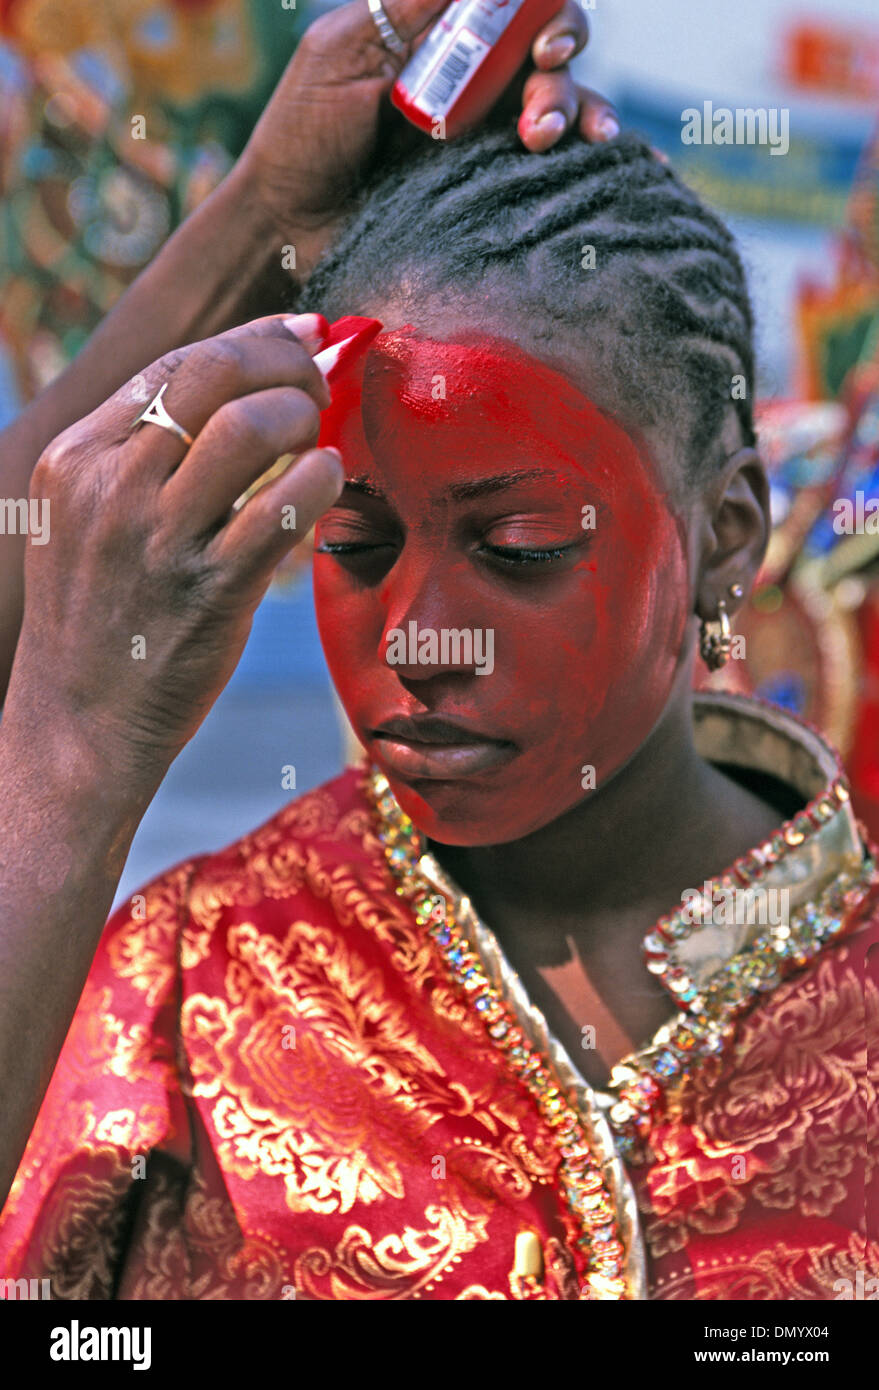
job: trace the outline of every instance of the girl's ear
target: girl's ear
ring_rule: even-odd
[[[730,614],[734,612],[750,589],[763,561],[771,528],[768,478],[763,464],[754,448],[744,447],[729,457],[705,494],[702,558],[696,594],[696,612],[700,619],[712,621],[716,618],[718,601],[723,599]],[[732,593],[734,585],[740,586],[743,595],[735,597]]]

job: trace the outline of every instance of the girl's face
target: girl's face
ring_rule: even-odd
[[[427,836],[443,844],[476,845],[510,842],[539,829],[603,787],[645,740],[663,712],[678,671],[690,606],[684,528],[647,453],[564,377],[503,339],[465,334],[456,342],[434,341],[409,327],[381,334],[359,366],[335,385],[319,443],[340,447],[348,482],[339,500],[318,524],[314,576],[318,626],[333,679],[355,731],[408,815]]]

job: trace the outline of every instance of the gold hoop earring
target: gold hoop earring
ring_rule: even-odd
[[[717,670],[724,666],[730,655],[732,638],[730,624],[724,600],[718,600],[718,616],[716,620],[702,620],[700,627],[700,652],[702,659],[711,671]]]

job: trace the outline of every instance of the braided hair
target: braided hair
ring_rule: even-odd
[[[402,303],[417,324],[419,303],[471,300],[492,311],[515,310],[517,323],[530,322],[540,350],[561,341],[600,355],[616,388],[644,426],[672,422],[677,436],[684,432],[686,480],[698,484],[718,465],[721,429],[731,407],[737,414],[744,444],[756,443],[750,395],[754,378],[753,317],[742,264],[728,229],[641,139],[628,134],[608,143],[590,145],[573,135],[539,157],[523,149],[513,129],[484,128],[453,142],[424,141],[362,188],[353,212],[306,282],[298,307],[336,316],[357,311],[365,301]],[[744,389],[732,390],[735,375],[744,379]]]

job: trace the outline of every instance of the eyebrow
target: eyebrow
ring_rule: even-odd
[[[469,500],[537,480],[557,479],[558,475],[554,470],[538,467],[514,470],[451,485],[442,494],[457,500]],[[346,488],[365,495],[386,500],[385,494],[367,474],[346,480]]]

